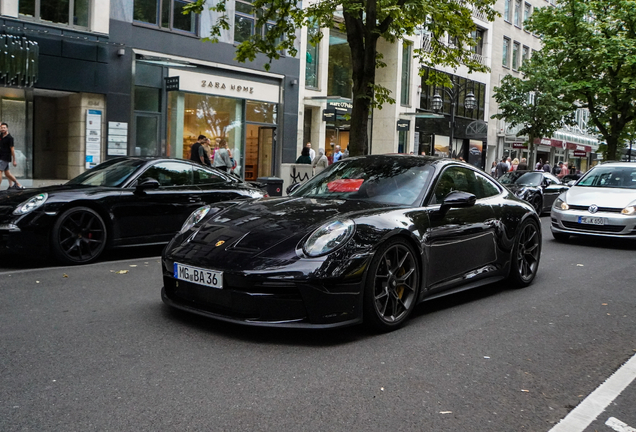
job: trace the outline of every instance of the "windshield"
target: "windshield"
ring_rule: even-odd
[[[498,179],[500,183],[505,184],[514,184],[522,186],[540,186],[542,182],[543,178],[543,174],[539,172],[523,172],[514,171],[505,174]]]
[[[73,185],[99,186],[112,187],[119,187],[126,182],[135,171],[141,166],[145,164],[145,161],[137,159],[115,159],[103,163],[93,168],[86,171],[68,182],[66,184]]]
[[[575,186],[610,188],[621,188],[636,189],[636,166],[632,167],[606,166],[597,166],[588,172]]]
[[[397,157],[395,158],[358,158],[342,161],[332,165],[327,169],[294,191],[291,196],[298,197],[334,199],[349,199],[362,200],[387,204],[406,205],[412,205],[416,203],[432,177],[433,169],[426,159],[414,157]]]

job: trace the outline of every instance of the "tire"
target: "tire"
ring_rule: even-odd
[[[570,236],[569,234],[565,233],[556,232],[552,231],[552,235],[555,240],[557,241],[564,242],[568,240]]]
[[[542,198],[538,195],[536,195],[532,198],[531,202],[531,206],[532,205],[539,216],[543,213],[543,202]]]
[[[416,304],[420,280],[420,271],[418,265],[417,255],[409,244],[403,240],[395,238],[383,244],[375,254],[369,266],[364,293],[364,322],[373,329],[385,332],[394,330],[402,326],[412,312]]]
[[[541,234],[538,223],[533,219],[527,219],[520,225],[516,238],[511,257],[511,266],[509,276],[509,280],[513,286],[518,288],[525,287],[531,284],[535,277],[539,266],[541,251]]]
[[[52,235],[52,249],[55,259],[64,264],[84,264],[96,260],[104,251],[108,237],[105,223],[98,213],[87,207],[74,207],[64,212],[57,220],[54,225]]]

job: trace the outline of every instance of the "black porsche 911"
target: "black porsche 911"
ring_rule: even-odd
[[[365,322],[380,330],[391,330],[402,325],[418,302],[505,279],[515,286],[528,286],[533,280],[540,264],[541,230],[538,216],[529,204],[519,199],[482,172],[464,163],[421,156],[397,155],[350,157],[335,164],[295,189],[290,196],[237,202],[228,202],[203,207],[195,211],[163,252],[163,301],[173,307],[221,320],[257,326],[306,327],[327,328]]]
[[[74,264],[87,263],[97,259],[106,248],[168,243],[192,212],[203,205],[221,201],[249,198],[259,198],[265,195],[260,189],[223,172],[184,160],[129,157],[112,159],[91,169],[62,185],[14,191],[0,192],[0,251],[40,254],[49,250],[61,263]]]
[[[545,212],[549,212],[556,198],[563,192],[567,191],[569,187],[555,176],[547,172],[541,171],[535,171],[517,170],[505,174],[497,180],[518,197],[530,203],[535,209],[539,215]]]

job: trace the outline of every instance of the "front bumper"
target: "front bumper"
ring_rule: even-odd
[[[624,215],[618,212],[600,211],[593,214],[585,210],[561,210],[553,207],[551,211],[551,231],[555,233],[563,233],[575,235],[586,235],[603,237],[624,238],[636,239],[636,215]],[[602,217],[604,221],[603,225],[584,224],[579,222],[579,217]]]
[[[273,276],[235,271],[224,271],[224,289],[218,289],[175,279],[170,270],[172,263],[164,260],[162,298],[167,305],[189,312],[224,321],[253,326],[299,328],[329,328],[346,326],[361,323],[362,317],[363,270],[357,278],[324,279],[307,277],[286,278],[279,275]]]

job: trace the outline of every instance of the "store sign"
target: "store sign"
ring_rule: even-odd
[[[110,156],[127,156],[127,145],[128,123],[124,122],[108,122],[108,143],[107,154]]]
[[[323,121],[334,121],[336,114],[334,110],[330,110],[326,109],[324,110],[323,111]]]
[[[397,131],[408,131],[410,128],[410,120],[398,119],[397,122]]]
[[[101,149],[101,127],[102,111],[98,110],[87,110],[86,119],[86,136],[85,159],[85,166],[87,169],[92,168],[100,163]]]
[[[574,150],[573,152],[573,156],[576,157],[586,157],[587,155],[588,154],[584,151],[578,150]]]
[[[517,149],[526,149],[528,148],[528,144],[526,143],[525,143],[516,142],[512,143],[512,148]]]
[[[169,69],[169,79],[179,79],[179,91],[209,94],[213,95],[247,99],[275,103],[279,103],[280,99],[280,87],[277,85],[269,84],[238,78],[227,77],[175,69]]]
[[[165,85],[166,91],[179,91],[180,89],[180,77],[176,76],[177,77],[165,77]]]

